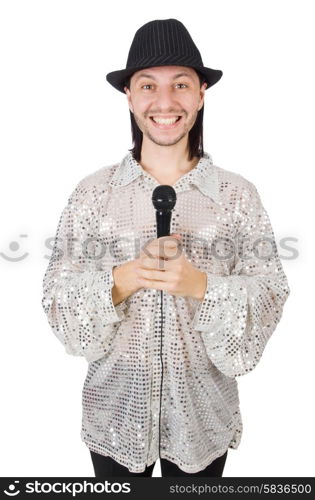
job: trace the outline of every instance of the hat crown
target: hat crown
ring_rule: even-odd
[[[200,53],[191,36],[183,23],[176,19],[171,18],[150,21],[139,28],[136,32],[129,50],[126,66],[126,68],[108,73],[106,76],[107,81],[122,93],[125,93],[125,87],[133,73],[146,68],[161,66],[183,66],[190,67],[203,76],[207,89],[215,84],[222,77],[223,71],[204,66]]]
[[[150,21],[138,29],[135,34],[130,48],[127,60],[126,67],[131,68],[137,66],[143,66],[152,63],[152,66],[163,64],[174,64],[174,56],[176,56],[176,65],[192,65],[203,66],[203,62],[199,51],[187,29],[181,22],[176,19],[171,18],[167,19]]]

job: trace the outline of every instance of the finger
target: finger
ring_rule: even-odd
[[[168,286],[169,286],[167,282],[160,280],[150,280],[143,278],[138,278],[138,282],[141,287],[146,288],[155,289],[159,290],[168,291]]]
[[[171,257],[180,255],[181,246],[181,242],[175,239],[172,239],[172,241],[165,239],[166,237],[164,237],[160,239],[157,239],[156,243],[152,249],[152,253],[164,259]]]
[[[174,258],[178,258],[182,253],[182,245],[181,241],[177,240],[177,241],[170,243],[171,242],[166,242],[162,243],[160,248],[159,249],[159,255],[160,255],[167,259]]]
[[[150,247],[154,248],[163,246],[168,247],[176,247],[176,246],[180,240],[180,238],[172,236],[173,235],[165,235],[167,236],[160,237],[153,240],[145,246],[150,249],[152,248]]]
[[[168,255],[163,248],[163,245],[162,247],[156,246],[152,247],[151,245],[150,249],[145,248],[143,255],[144,256],[140,256],[141,262],[145,258],[150,259],[152,264],[153,263],[155,262],[158,266],[159,265],[158,260],[164,259],[168,257]],[[172,252],[176,252],[176,248],[174,248]]]
[[[146,244],[143,248],[142,253],[148,257],[153,259],[158,258],[165,258],[172,257],[175,253],[177,256],[178,249],[182,249],[182,243],[180,239],[174,238],[169,235],[163,237],[157,238]]]
[[[145,256],[140,260],[140,264],[142,268],[151,269],[156,269],[158,265],[158,257],[151,258],[146,256]]]
[[[153,281],[161,281],[165,282],[165,281],[169,280],[169,273],[163,270],[156,270],[138,269],[140,270],[136,270],[136,275],[137,275],[139,279],[143,279]]]
[[[159,264],[165,260],[161,258],[160,258],[158,254],[156,255],[149,254],[153,257],[147,256],[144,252],[141,256],[140,254],[139,263],[139,267],[141,267],[145,269],[160,269],[161,264]]]
[[[141,261],[139,266],[143,269],[149,269],[168,270],[168,265],[166,260],[161,258],[156,258],[152,259],[148,257],[144,257]]]
[[[160,244],[158,243],[165,245],[165,246],[170,248],[172,247],[176,247],[181,238],[180,239],[180,235],[174,236],[176,235],[169,235],[162,237],[158,238],[151,243]]]
[[[159,257],[158,250],[157,246],[150,243],[149,245],[145,245],[142,250],[140,256],[142,259],[145,257],[152,259],[160,258]]]

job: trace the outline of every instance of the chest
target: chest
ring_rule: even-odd
[[[182,192],[177,194],[177,200],[171,216],[171,232],[179,232],[182,236],[183,250],[186,256],[199,269],[228,274],[234,259],[234,245],[235,229],[232,214],[224,207],[216,203],[196,189]],[[136,190],[134,185],[130,185],[132,189],[117,193],[112,193],[100,207],[99,235],[107,251],[103,258],[109,264],[113,263],[119,264],[136,258],[140,255],[140,251],[148,241],[156,238],[156,212],[151,201],[152,191],[144,189]]]

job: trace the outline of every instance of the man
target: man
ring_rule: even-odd
[[[236,449],[240,443],[242,426],[236,377],[246,374],[255,368],[269,339],[280,319],[290,290],[277,251],[270,221],[254,185],[239,174],[214,165],[211,156],[203,150],[202,123],[205,91],[222,77],[222,71],[204,67],[200,54],[184,25],[175,19],[146,22],[136,33],[129,52],[126,69],[108,73],[107,80],[118,90],[125,93],[130,111],[134,148],[117,164],[102,168],[84,178],[73,191],[59,221],[54,249],[44,279],[43,307],[53,330],[69,354],[83,356],[90,362],[83,390],[83,412],[81,438],[89,448],[96,476],[136,475],[151,476],[155,462],[160,457],[162,476],[221,476],[229,448]],[[173,235],[156,239],[155,213],[151,199],[153,190],[160,184],[172,185],[176,193],[176,204],[172,212]]]

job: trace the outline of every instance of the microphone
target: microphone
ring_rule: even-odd
[[[152,197],[152,202],[156,212],[157,238],[170,235],[170,228],[172,209],[174,208],[176,201],[176,193],[172,186],[166,185],[159,185],[153,190]],[[163,378],[163,356],[162,352],[163,348],[163,325],[164,321],[163,306],[163,290],[160,290],[160,308],[161,312],[160,331],[160,352],[161,372],[160,393],[159,416],[159,457],[161,457],[161,412],[162,400]]]
[[[152,202],[156,212],[157,238],[170,235],[171,212],[174,207],[176,203],[176,193],[172,186],[168,185],[159,185],[153,190],[152,197]]]

